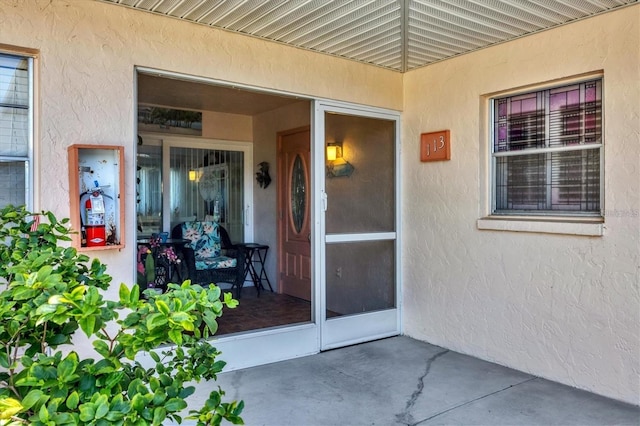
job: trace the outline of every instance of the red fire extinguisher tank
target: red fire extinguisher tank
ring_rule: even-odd
[[[104,203],[102,195],[94,192],[89,199],[87,199],[85,203],[86,215],[87,220],[85,225],[86,231],[86,247],[105,246],[106,244],[106,232],[104,208]]]

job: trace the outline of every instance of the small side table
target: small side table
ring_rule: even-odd
[[[262,289],[265,289],[262,282],[266,282],[271,292],[273,292],[273,289],[266,273],[265,268],[265,262],[269,247],[268,245],[253,243],[240,243],[235,245],[235,247],[241,247],[246,250],[245,273],[244,272],[245,282],[248,274],[250,275],[259,296]]]

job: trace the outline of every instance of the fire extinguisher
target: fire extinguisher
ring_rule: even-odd
[[[86,247],[105,246],[106,244],[106,237],[105,208],[103,193],[97,181],[94,181],[95,186],[92,190],[88,191],[89,197],[84,204],[86,216],[86,221],[84,225],[86,234]]]

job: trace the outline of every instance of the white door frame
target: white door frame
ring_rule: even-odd
[[[311,184],[312,188],[311,211],[312,235],[311,245],[312,267],[312,314],[313,322],[252,332],[220,338],[212,342],[223,354],[223,359],[228,363],[224,371],[229,371],[314,354],[324,350],[400,334],[402,330],[401,315],[401,241],[400,140],[400,112],[326,100],[316,100],[311,102]],[[396,186],[396,232],[383,236],[377,234],[373,237],[364,234],[359,237],[364,240],[371,238],[379,240],[395,238],[396,246],[396,308],[357,315],[332,319],[328,331],[331,335],[329,341],[322,333],[323,324],[326,323],[326,298],[324,294],[325,270],[325,232],[324,211],[326,204],[325,192],[324,117],[325,111],[392,120],[396,120],[396,168],[395,172]],[[341,236],[329,236],[329,241],[338,242]]]
[[[170,188],[170,175],[163,172],[170,169],[170,147],[176,147],[202,149],[208,149],[243,152],[244,156],[243,163],[244,172],[243,177],[244,204],[243,209],[244,238],[245,242],[253,241],[254,230],[253,215],[253,144],[249,142],[222,140],[196,137],[173,135],[151,132],[139,132],[145,141],[145,145],[158,146],[162,149],[162,182],[163,188]],[[170,214],[164,214],[170,210],[170,197],[163,197],[163,218],[162,229],[170,231]]]
[[[311,185],[313,190],[311,203],[312,239],[311,243],[312,269],[312,293],[314,300],[312,307],[312,322],[308,323],[219,337],[213,340],[211,344],[223,353],[222,357],[227,363],[224,371],[230,371],[318,353],[322,349],[350,344],[401,333],[401,276],[399,264],[401,243],[400,238],[400,207],[401,203],[400,182],[400,113],[396,111],[341,102],[319,99],[299,94],[261,88],[209,78],[195,76],[143,67],[136,67],[136,73],[148,74],[228,87],[236,87],[254,91],[295,97],[309,100],[311,104]],[[379,321],[384,324],[394,323],[394,327],[387,327],[383,330],[366,326],[359,329],[359,333],[366,336],[355,339],[351,336],[338,337],[341,343],[323,344],[321,340],[321,325],[326,319],[325,309],[326,303],[322,284],[325,280],[324,253],[325,235],[323,194],[325,185],[324,166],[324,112],[327,109],[348,114],[387,119],[396,120],[396,230],[395,234],[396,248],[396,309],[381,311],[386,318],[381,319],[377,317],[380,311],[362,315],[376,320],[364,323],[375,323]],[[152,362],[147,353],[140,353],[136,358],[142,362]],[[177,141],[181,137],[163,134],[158,139]],[[250,231],[245,233],[249,239],[253,237],[253,227]],[[246,200],[253,206],[252,196]],[[246,181],[253,182],[252,175]],[[251,167],[245,169],[251,174]],[[251,207],[249,214],[254,215]]]
[[[243,163],[243,189],[244,193],[243,208],[244,242],[254,242],[253,205],[253,144],[249,142],[239,141],[235,141],[179,136],[167,135],[161,137],[163,144],[163,170],[169,170],[170,154],[170,148],[175,147],[243,152],[244,156]],[[170,226],[171,216],[163,214],[163,228],[171,231]],[[163,211],[170,211],[170,197],[163,197]],[[163,173],[163,188],[170,188],[170,176]]]
[[[401,203],[400,180],[400,132],[401,126],[400,113],[396,111],[326,100],[318,100],[313,103],[314,111],[312,123],[312,179],[314,191],[313,208],[313,225],[312,254],[314,262],[314,283],[315,319],[320,329],[320,342],[321,350],[325,350],[401,334],[401,271],[399,265],[401,257],[401,220],[400,209]],[[395,121],[395,191],[396,195],[395,206],[395,232],[328,235],[326,233],[325,213],[329,202],[325,189],[325,122],[324,117],[326,112],[333,112],[341,114],[383,119]],[[333,318],[327,322],[326,313],[326,243],[350,242],[383,240],[395,240],[395,275],[396,291],[395,296],[396,308],[355,315]]]

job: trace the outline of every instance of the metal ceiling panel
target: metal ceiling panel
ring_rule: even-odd
[[[187,12],[182,16],[182,19],[199,22],[202,18],[202,17],[214,12],[221,2],[201,2]]]
[[[162,0],[133,0],[133,4],[134,3],[136,7],[144,9],[150,9]]]
[[[274,32],[279,33],[271,37],[276,38],[287,32],[288,28],[294,29],[299,25],[300,21],[316,11],[326,4],[326,2],[310,1],[293,3],[283,0],[279,6],[262,15],[258,16],[255,21],[241,30],[251,34],[257,34],[268,39]]]
[[[485,46],[502,40],[502,38],[485,32],[479,31],[473,29],[456,26],[447,26],[441,21],[432,18],[425,15],[418,17],[411,17],[411,31],[418,33],[425,31],[435,32],[464,42],[465,40],[469,43],[476,45]]]
[[[135,6],[136,3],[140,1],[138,0],[123,0],[119,2],[119,3],[125,6]]]
[[[370,37],[371,33],[380,32],[384,31],[392,27],[397,27],[397,21],[400,15],[394,16],[384,11],[377,11],[378,13],[368,15],[353,23],[350,22],[342,24],[338,23],[334,26],[326,27],[324,34],[320,37],[309,41],[304,45],[317,50],[332,52],[335,46],[350,40],[353,40],[360,37]],[[356,34],[354,37],[354,29]]]
[[[274,41],[403,72],[462,54],[622,7],[637,4],[639,0],[96,0],[109,3]]]
[[[141,3],[135,6],[136,8],[144,10],[150,11],[161,14],[166,14],[170,11],[174,9],[179,3],[184,0],[159,0],[153,5],[146,6]]]
[[[325,1],[319,0],[300,5],[294,9],[289,11],[275,20],[265,23],[264,30],[256,32],[265,38],[276,40],[284,40],[284,37],[301,28],[305,28],[308,31],[313,31],[311,27],[311,23],[315,22],[318,18],[331,12],[333,8],[331,4]]]
[[[349,3],[344,6],[336,8],[329,12],[313,20],[310,25],[303,27],[280,40],[284,42],[294,44],[300,46],[306,46],[307,43],[326,37],[326,35],[340,28],[349,28],[361,23],[361,17],[368,16],[376,11],[378,7],[370,1],[355,1]],[[355,35],[356,31],[351,33]]]

